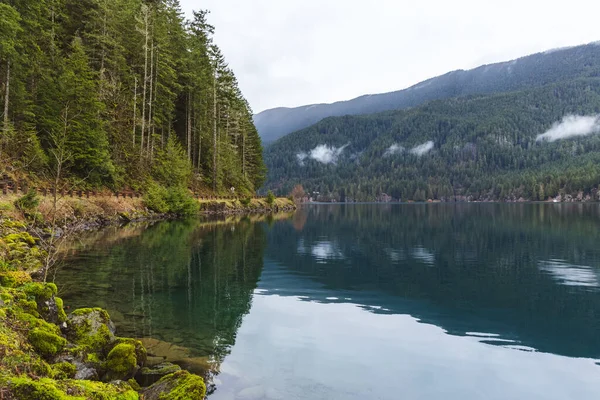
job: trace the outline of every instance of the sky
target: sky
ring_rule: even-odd
[[[239,0],[180,0],[184,11],[190,16],[193,9],[210,9],[209,22],[216,27],[215,39],[237,77],[242,91],[255,112],[277,107],[289,107],[346,100],[365,94],[381,93],[403,89],[426,79],[457,69],[470,69],[484,64],[508,60],[550,49],[587,43],[600,40],[600,0],[486,0]]]

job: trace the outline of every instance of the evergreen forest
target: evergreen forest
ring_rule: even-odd
[[[600,177],[600,127],[598,120],[600,109],[600,77],[586,75],[538,87],[488,95],[474,95],[434,101],[415,108],[361,116],[330,117],[310,127],[284,137],[265,149],[265,158],[269,171],[267,187],[282,193],[289,193],[296,185],[302,185],[305,192],[316,200],[356,201],[395,200],[409,201],[498,200],[504,201],[527,200],[545,200],[558,197],[597,200]],[[551,129],[555,132],[572,131],[556,140],[549,140],[543,135]],[[588,125],[580,126],[581,121],[587,121]]]
[[[235,76],[213,38],[214,27],[210,25],[208,11],[195,11],[191,19],[186,19],[178,0],[3,0],[0,4],[0,91],[2,106],[0,149],[2,174],[17,179],[64,181],[75,187],[147,190],[148,187],[177,187],[215,194],[228,192],[233,186],[238,194],[252,195],[264,182],[266,171],[262,158],[261,142],[252,120],[252,110],[240,90]]]

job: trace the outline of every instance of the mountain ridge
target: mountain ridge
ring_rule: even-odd
[[[547,50],[507,61],[482,65],[469,70],[459,69],[424,80],[404,89],[383,93],[362,95],[352,99],[328,103],[309,104],[297,107],[279,107],[266,110],[254,115],[254,122],[264,143],[269,144],[288,134],[310,126],[328,117],[351,115],[361,115],[409,108],[421,105],[429,101],[462,96],[472,94],[486,94],[507,92],[529,87],[537,87],[570,78],[576,75],[585,74],[587,68],[591,68],[592,77],[598,74],[596,67],[600,62],[600,42],[597,41],[582,45]]]

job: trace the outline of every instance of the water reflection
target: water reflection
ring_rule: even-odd
[[[157,349],[165,343],[187,368],[217,376],[214,381],[236,389],[217,391],[216,399],[255,395],[262,398],[281,398],[302,398],[306,387],[293,379],[299,375],[318,385],[313,398],[397,398],[395,388],[388,388],[381,380],[397,381],[400,372],[384,369],[393,350],[396,357],[409,357],[401,377],[408,386],[416,368],[429,373],[448,374],[447,385],[465,376],[454,376],[452,361],[472,370],[491,367],[479,358],[496,357],[507,380],[517,381],[513,363],[523,363],[522,373],[535,368],[542,382],[567,367],[559,356],[600,359],[600,229],[599,205],[562,205],[436,204],[432,205],[340,205],[307,207],[291,216],[163,223],[148,227],[132,227],[98,233],[90,245],[81,245],[57,278],[68,306],[101,306],[109,309],[123,335],[156,339]],[[337,371],[323,371],[324,365],[340,365],[351,376],[366,374],[379,381],[378,389],[370,393],[360,386],[351,394],[345,392],[348,378]],[[571,363],[589,376],[596,375],[581,364]],[[465,394],[462,398],[481,398],[481,392]],[[278,388],[264,386],[264,380],[278,382]],[[556,373],[543,375],[547,363]],[[535,359],[522,357],[533,352],[540,355]],[[453,347],[467,353],[446,353]],[[340,381],[335,391],[328,381]],[[485,375],[486,384],[498,384]],[[364,353],[354,352],[357,345]]]
[[[600,297],[598,293],[600,266],[600,205],[519,204],[515,205],[487,204],[449,204],[379,206],[337,205],[306,208],[294,217],[303,221],[301,230],[294,224],[278,224],[271,229],[266,255],[268,259],[260,286],[264,293],[299,297],[307,301],[328,302],[330,298],[345,299],[375,313],[410,314],[422,322],[439,326],[452,335],[471,336],[469,332],[490,332],[482,341],[489,344],[507,345],[520,350],[535,350],[576,357],[600,358]],[[296,250],[294,243],[303,243],[305,247],[325,241],[336,244],[339,253],[347,255],[344,259],[329,257],[324,267],[321,256]]]
[[[256,286],[263,264],[263,251],[266,244],[264,229],[255,219],[244,218],[204,222],[192,221],[160,223],[146,229],[131,227],[101,231],[92,239],[76,245],[66,266],[59,271],[57,281],[64,290],[63,296],[68,306],[75,307],[101,306],[109,310],[121,335],[142,338],[155,338],[149,344],[156,347],[160,353],[200,373],[217,372],[221,361],[229,352],[244,315],[250,310],[252,294]]]

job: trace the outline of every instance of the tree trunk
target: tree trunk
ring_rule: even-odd
[[[187,114],[187,152],[188,158],[192,163],[192,114],[191,95],[191,91],[188,91],[188,99],[187,103],[188,107]]]
[[[246,147],[245,143],[246,139],[246,133],[244,132],[242,132],[242,170],[244,178],[246,178]]]
[[[9,128],[9,111],[10,89],[10,71],[11,65],[10,60],[7,63],[7,69],[6,86],[4,104],[3,126],[3,130],[5,138],[8,134]]]
[[[148,76],[148,51],[149,29],[149,10],[148,6],[144,6],[143,13],[144,11],[144,33],[145,37],[144,54],[145,61],[144,68],[143,97],[141,137],[140,155],[143,155],[146,115],[147,88]]]
[[[159,54],[157,50],[155,57],[154,78],[154,83],[153,87],[154,95],[153,99],[154,107],[154,113],[156,113],[156,105],[158,89],[157,83],[158,81],[158,64]],[[156,127],[154,121],[154,116],[152,116],[151,134],[152,138],[151,159],[153,159],[154,151],[154,146]]]
[[[136,139],[136,132],[137,112],[137,76],[135,77],[134,90],[134,100],[133,121],[133,131],[132,135],[133,139],[133,145],[135,149]]]
[[[216,192],[217,174],[217,89],[217,76],[216,65],[215,68],[213,89],[213,192]]]
[[[149,131],[147,137],[147,153],[150,154],[151,138],[151,133],[153,124],[153,120],[152,109],[153,103],[154,81],[153,77],[154,73],[154,43],[152,43],[150,63],[150,75],[149,102],[148,121],[148,125]]]

